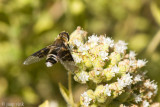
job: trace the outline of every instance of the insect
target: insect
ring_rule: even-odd
[[[69,38],[69,34],[66,32],[61,32],[58,36],[56,40],[50,45],[34,53],[25,60],[23,64],[26,65],[28,65],[39,61],[45,58],[46,58],[46,65],[47,67],[51,67],[54,64],[58,62],[61,62],[68,71],[72,71],[73,72],[76,68],[76,66],[75,66],[73,58],[71,54],[69,44],[68,45]]]

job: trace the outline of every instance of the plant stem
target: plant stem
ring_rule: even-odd
[[[68,86],[69,94],[69,98],[72,103],[72,107],[74,104],[72,92],[72,76],[71,72],[68,72]]]

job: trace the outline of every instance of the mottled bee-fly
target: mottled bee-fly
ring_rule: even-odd
[[[69,38],[69,34],[66,32],[61,32],[58,36],[56,40],[50,45],[36,52],[30,56],[25,60],[23,64],[26,65],[28,65],[39,61],[44,58],[46,58],[46,65],[47,67],[51,67],[54,64],[58,62],[58,61],[62,63],[66,69],[73,72],[76,68],[76,66],[75,66],[73,58],[71,54],[69,44],[68,45]]]

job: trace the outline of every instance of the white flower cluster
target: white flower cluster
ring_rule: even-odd
[[[138,103],[142,101],[141,95],[135,95],[135,102]]]
[[[137,62],[137,66],[140,68],[144,66],[145,66],[148,61],[144,60],[138,60]]]
[[[108,60],[108,53],[104,51],[100,51],[99,54],[99,55],[102,59],[104,62],[107,58]]]
[[[121,77],[121,79],[118,78],[117,81],[118,79],[118,84],[120,87],[120,89],[122,89],[128,85],[131,85],[133,80],[132,81],[132,76],[128,73],[129,74],[125,74],[125,75]]]
[[[84,101],[83,105],[88,106],[89,105],[91,100],[93,100],[88,96],[87,92],[85,92],[82,94],[81,95],[83,98],[83,103]]]
[[[134,81],[137,82],[142,81],[142,78],[141,80],[142,76],[138,74],[138,75],[135,76]]]
[[[143,107],[149,107],[149,105],[150,105],[148,101],[144,100],[143,103]]]
[[[117,65],[116,65],[112,67],[111,72],[115,73],[119,73],[119,67],[118,69]]]
[[[124,53],[127,48],[127,43],[123,42],[125,41],[119,40],[115,45],[115,49],[114,47],[115,52],[120,53]]]
[[[78,77],[78,79],[79,79],[83,82],[81,83],[86,83],[86,81],[88,81],[89,76],[86,72],[82,71]]]
[[[74,79],[80,83],[90,85],[88,86],[93,86],[81,95],[81,102],[80,100],[81,105],[85,106],[89,106],[99,104],[97,106],[105,104],[107,105],[115,99],[120,101],[122,100],[120,96],[124,95],[126,101],[127,103],[127,100],[136,103],[140,106],[148,107],[150,103],[151,103],[153,98],[156,94],[158,89],[157,88],[157,84],[154,83],[154,81],[147,80],[145,74],[145,73],[140,69],[146,65],[147,61],[142,59],[136,59],[136,53],[133,51],[127,52],[128,47],[127,46],[128,44],[121,40],[117,41],[119,42],[115,42],[109,37],[107,37],[103,35],[98,36],[94,34],[90,36],[87,39],[86,31],[84,31],[79,28],[73,32],[70,36],[71,40],[70,38],[69,44],[71,48],[71,53],[73,57],[76,67],[77,65],[77,70],[73,73],[75,74]]]
[[[153,82],[155,81],[150,81],[149,79],[144,82],[144,86],[149,89],[154,90],[153,93],[156,94],[157,94],[158,89],[158,85],[155,83]]]
[[[107,84],[103,87],[105,87],[105,91],[104,92],[108,95],[106,96],[111,96],[111,90],[109,89],[109,85]]]

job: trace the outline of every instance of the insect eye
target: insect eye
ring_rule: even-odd
[[[63,38],[67,40],[68,42],[69,38],[69,34],[67,32],[63,32],[59,34],[61,38]]]

